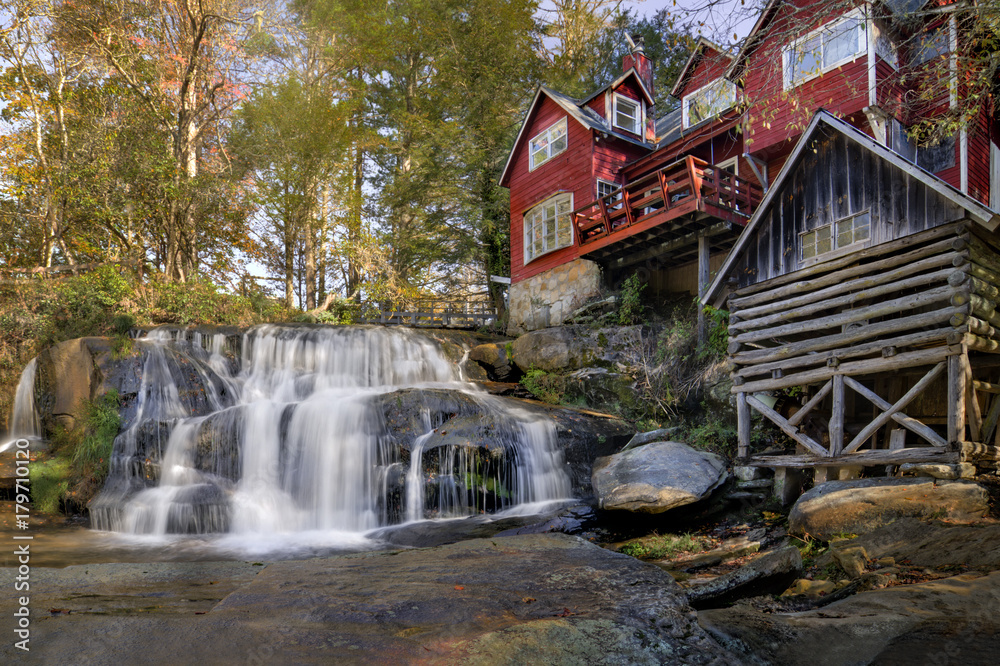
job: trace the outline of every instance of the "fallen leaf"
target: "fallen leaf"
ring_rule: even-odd
[[[460,591],[465,589],[464,586],[457,585],[453,588],[456,590],[458,590]]]
[[[523,597],[522,600],[525,603],[531,603],[535,601],[536,601],[536,599],[532,597]]]

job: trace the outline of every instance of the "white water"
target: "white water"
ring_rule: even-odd
[[[227,540],[249,537],[259,547],[294,534],[298,542],[310,543],[328,538],[354,544],[367,531],[398,522],[479,514],[484,511],[511,512],[570,497],[570,488],[561,453],[556,449],[555,426],[483,393],[461,379],[456,366],[443,357],[433,342],[400,329],[260,326],[243,336],[242,370],[234,374],[223,353],[225,336],[194,336],[191,343],[177,342],[169,331],[152,331],[141,343],[147,352],[134,417],[116,441],[112,469],[103,493],[90,508],[94,527],[134,535],[164,535],[172,533],[229,533]],[[422,428],[405,452],[394,443],[397,433],[386,432],[377,400],[384,394],[406,388],[459,390],[477,402],[490,422],[496,435],[490,449],[430,441],[437,431],[429,408],[422,411]],[[194,383],[177,382],[185,376],[196,378]],[[200,415],[191,416],[191,409],[200,405]]]
[[[41,433],[38,414],[35,408],[34,387],[36,375],[36,359],[32,359],[26,366],[22,372],[16,392],[14,405],[11,417],[10,436],[11,441],[22,438],[33,439],[38,437]]]

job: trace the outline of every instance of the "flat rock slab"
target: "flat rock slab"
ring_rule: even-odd
[[[311,663],[552,664],[732,664],[740,662],[703,632],[674,579],[658,568],[567,535],[549,534],[478,539],[436,548],[371,553],[255,566],[251,563],[210,563],[108,564],[32,570],[30,653],[15,650],[10,639],[0,644],[0,662],[52,664]],[[0,570],[0,585],[12,591],[15,569]]]
[[[885,557],[891,557],[897,562],[906,561],[911,566],[945,571],[960,567],[987,572],[1000,570],[1000,524],[993,522],[968,525],[955,525],[921,521],[914,518],[904,518],[844,544],[844,548],[858,546],[863,547],[869,559],[874,560]]]
[[[877,478],[827,482],[813,488],[801,496],[789,513],[789,531],[796,534],[806,534],[826,541],[838,534],[864,534],[904,517],[939,518],[960,522],[971,522],[982,519],[988,511],[988,494],[985,488],[973,482],[965,481],[943,481],[925,477],[910,478]]]
[[[676,507],[696,502],[706,497],[728,477],[725,460],[716,455],[696,450],[680,442],[654,442],[594,461],[592,483],[601,508],[647,513],[660,513]]]
[[[770,664],[807,664],[814,666],[853,664],[994,664],[1000,651],[1000,572],[985,576],[965,575],[924,583],[863,592],[816,610],[789,614],[765,613],[743,605],[700,612],[699,620],[718,640],[751,663]]]

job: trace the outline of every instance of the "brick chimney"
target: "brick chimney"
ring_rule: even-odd
[[[644,53],[643,40],[641,35],[637,34],[628,39],[632,48],[631,52],[623,57],[622,72],[627,72],[630,68],[634,67],[642,80],[651,96],[655,95],[653,84],[653,67],[651,59]]]

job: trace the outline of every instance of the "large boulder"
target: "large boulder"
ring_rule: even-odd
[[[469,353],[469,360],[477,362],[484,370],[492,381],[514,381],[519,373],[515,372],[512,362],[507,350],[507,344],[495,343],[485,343],[472,348]]]
[[[624,510],[645,513],[659,513],[704,499],[728,478],[725,461],[717,455],[696,450],[680,442],[655,442],[610,456],[595,460],[592,480],[595,494],[598,499],[600,508]]]
[[[613,368],[630,365],[645,337],[648,343],[649,330],[639,326],[617,327],[594,329],[584,326],[563,326],[543,329],[524,334],[516,339],[511,346],[513,362],[524,372],[534,369],[563,373],[590,367]]]
[[[926,477],[910,478],[874,478],[827,482],[814,487],[799,498],[789,515],[789,528],[791,532],[827,540],[838,534],[863,534],[904,517],[943,518],[958,522],[972,522],[983,518],[988,510],[988,494],[985,488],[973,482],[965,481],[942,481]]]

